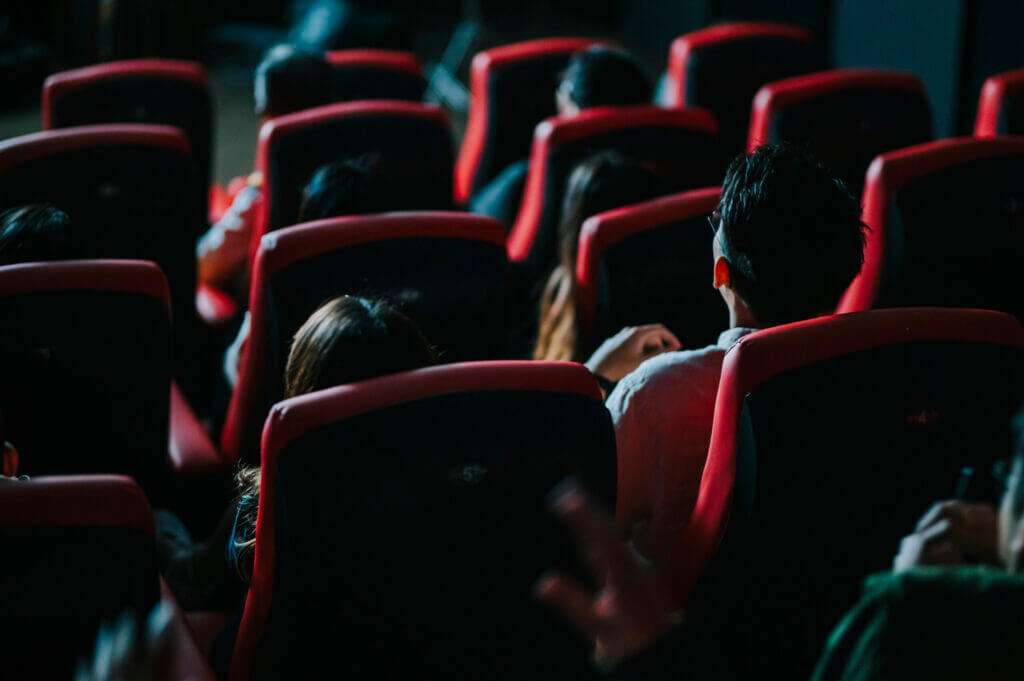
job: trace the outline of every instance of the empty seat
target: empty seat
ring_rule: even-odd
[[[1010,312],[1022,318],[1024,306],[1021,283],[1010,263],[1024,256],[1024,137],[991,139],[958,138],[926,144],[882,155],[870,167],[864,193],[864,220],[868,227],[864,267],[843,298],[839,311],[912,305],[985,308]]]
[[[992,311],[925,309],[871,311],[799,322],[751,334],[734,345],[724,360],[711,442],[695,511],[667,571],[675,576],[676,597],[703,644],[699,657],[717,670],[716,678],[748,678],[783,669],[797,678],[808,676],[838,618],[857,601],[863,577],[890,568],[900,542],[934,501],[952,498],[963,466],[983,471],[1012,451],[1010,421],[1024,394],[1024,331],[1013,317]]]
[[[976,118],[974,135],[978,137],[989,137],[1014,134],[1024,134],[1024,69],[1004,73],[988,78],[983,85]]]
[[[337,664],[339,645],[344,645],[344,666],[353,677],[395,678],[434,673],[450,678],[531,679],[594,678],[587,644],[558,614],[530,598],[531,584],[551,565],[581,575],[577,549],[545,507],[545,495],[568,474],[577,475],[605,505],[614,503],[616,468],[614,434],[596,382],[584,368],[571,363],[521,362],[470,363],[422,369],[300,396],[275,405],[264,427],[259,520],[256,529],[256,565],[232,661],[231,680],[306,677],[314,670]]]
[[[254,459],[258,454],[259,430],[271,405],[282,398],[284,371],[293,335],[319,306],[337,295],[387,296],[420,325],[429,341],[439,349],[443,361],[492,359],[504,357],[505,331],[504,279],[505,273],[504,230],[496,220],[462,213],[425,212],[386,214],[325,220],[284,229],[264,237],[257,255],[250,300],[251,332],[222,436],[222,449],[233,458]]]
[[[933,135],[930,109],[922,82],[914,74],[871,70],[848,69],[822,72],[769,83],[759,90],[754,100],[748,140],[748,152],[761,144],[787,142],[808,150],[841,177],[855,196],[861,192],[865,173],[872,160],[879,154],[931,140]]]
[[[337,101],[349,101],[375,99],[418,101],[422,100],[426,85],[421,64],[414,54],[406,52],[366,49],[354,49],[326,52],[326,58],[334,73],[334,96]]]
[[[202,186],[208,187],[211,175],[213,111],[208,77],[202,66],[193,62],[158,59],[141,59],[106,63],[57,73],[48,77],[43,87],[42,110],[44,130],[105,123],[150,123],[171,125],[181,128],[187,136],[200,171]]]
[[[386,185],[395,210],[447,209],[452,205],[453,142],[447,119],[439,108],[418,103],[389,101],[367,101],[328,105],[276,118],[262,125],[258,144],[256,166],[263,174],[263,213],[254,231],[253,253],[263,234],[296,223],[303,189],[317,169],[324,164],[347,157],[368,156]]]
[[[4,560],[0,562],[0,586],[4,594],[2,609],[4,638],[10,654],[4,664],[4,679],[66,680],[73,678],[76,661],[84,656],[91,659],[100,622],[113,621],[127,608],[143,618],[159,599],[160,589],[153,538],[152,514],[145,495],[131,479],[113,476],[81,476],[0,482],[0,540],[4,547]]]
[[[116,473],[134,476],[151,493],[161,485],[167,468],[169,404],[171,390],[169,301],[166,280],[153,263],[134,261],[69,261],[0,266],[0,318],[5,322],[0,339],[0,406],[10,439],[20,451],[22,474]]]
[[[716,122],[708,112],[698,109],[667,110],[651,106],[589,109],[572,118],[550,118],[538,126],[535,133],[525,191],[515,223],[508,240],[509,258],[524,269],[529,279],[538,277],[553,264],[557,231],[567,179],[576,165],[594,153],[615,148],[622,156],[652,165],[660,182],[659,193],[668,193],[713,185],[721,182],[725,165],[718,146]]]
[[[675,333],[685,347],[701,347],[715,342],[719,334],[728,327],[728,311],[719,294],[712,286],[712,243],[714,235],[708,224],[708,217],[718,204],[721,190],[716,187],[682,193],[592,216],[584,223],[579,240],[576,277],[581,332],[591,349],[602,340],[623,327],[662,322]]]
[[[820,70],[825,67],[822,55],[809,32],[800,27],[764,22],[746,22],[721,24],[688,33],[676,39],[671,46],[667,74],[666,104],[675,107],[700,107],[711,111],[718,121],[723,149],[730,155],[740,154],[745,149],[750,118],[751,103],[759,88],[770,82]]]
[[[202,379],[193,375],[198,369],[195,355],[199,332],[195,310],[196,269],[195,242],[206,229],[206,190],[199,181],[188,141],[180,130],[168,126],[122,124],[88,126],[48,131],[0,141],[0,210],[32,203],[52,203],[70,216],[83,257],[143,259],[157,262],[170,282],[175,324],[176,368],[187,392]]]
[[[554,38],[506,45],[478,53],[471,63],[470,88],[471,96],[466,130],[457,162],[455,180],[455,201],[465,203],[510,164],[525,158],[529,153],[534,128],[543,120],[556,114],[555,93],[561,74],[573,53],[593,45],[596,41],[580,38]]]

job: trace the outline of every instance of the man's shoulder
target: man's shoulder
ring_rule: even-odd
[[[688,384],[699,377],[706,375],[714,378],[717,385],[717,377],[720,373],[725,350],[715,344],[699,349],[664,353],[645,361],[635,370],[621,380],[619,386],[623,391],[631,393],[673,390],[682,385]]]

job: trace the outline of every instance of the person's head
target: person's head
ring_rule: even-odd
[[[864,234],[860,205],[841,181],[810,156],[785,146],[762,145],[753,153],[738,156],[729,166],[723,183],[721,200],[713,217],[714,237],[714,284],[729,306],[733,325],[767,327],[832,313],[852,279],[859,273],[863,262]]]
[[[304,189],[298,217],[300,222],[349,215],[357,215],[381,212],[387,209],[388,203],[387,192],[380,177],[374,170],[370,162],[359,159],[346,159],[321,166]]]
[[[643,164],[626,158],[613,150],[592,155],[575,167],[567,182],[558,234],[558,264],[550,275],[541,299],[539,328],[533,359],[548,360],[576,360],[580,352],[575,305],[575,272],[580,231],[586,219],[601,212],[647,200],[656,195],[656,176],[651,168]]]
[[[332,71],[322,54],[305,50],[299,46],[288,44],[278,44],[268,50],[256,70],[254,82],[255,113],[265,119],[331,103],[333,90]]]
[[[575,167],[567,180],[558,230],[559,258],[561,263],[574,271],[580,231],[586,219],[599,213],[651,199],[657,195],[657,176],[650,166],[628,158],[615,151],[606,151],[592,155],[581,162]]]
[[[649,104],[652,100],[652,87],[651,82],[634,57],[628,51],[604,45],[595,45],[579,51],[572,55],[556,92],[556,105],[560,115],[572,116],[584,109],[602,106],[625,106]]]
[[[36,204],[9,209],[0,214],[0,266],[26,262],[68,259],[78,255],[70,220],[66,214],[53,206]]]
[[[321,306],[302,326],[294,337],[285,372],[285,396],[290,397],[342,384],[360,381],[388,374],[424,367],[435,363],[435,355],[429,343],[417,325],[403,314],[383,301],[353,296],[340,296]]]
[[[1003,563],[1009,572],[1018,572],[1024,569],[1024,406],[1021,407],[1015,419],[1016,440],[1015,451],[1011,461],[1009,474],[999,513],[999,553]]]

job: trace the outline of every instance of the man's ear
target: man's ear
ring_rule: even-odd
[[[723,286],[730,287],[731,281],[730,271],[728,262],[724,257],[720,257],[715,261],[714,268],[714,281],[713,285],[717,289]]]
[[[0,460],[0,473],[7,477],[13,477],[17,474],[18,466],[18,453],[15,447],[8,442],[3,442],[2,457]]]

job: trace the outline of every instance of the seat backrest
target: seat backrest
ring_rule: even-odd
[[[764,22],[742,22],[717,25],[688,33],[676,39],[670,49],[668,68],[667,104],[676,107],[698,107],[708,109],[717,118],[722,149],[730,156],[744,152],[746,145],[752,101],[759,88],[767,83],[825,69],[822,53],[807,30],[796,26]]]
[[[566,183],[575,166],[594,153],[614,148],[628,158],[649,164],[654,168],[660,184],[658,193],[670,193],[720,183],[726,166],[719,151],[716,122],[708,112],[698,109],[666,109],[644,106],[615,108],[607,107],[589,109],[572,118],[551,118],[537,126],[523,198],[508,243],[509,259],[523,266],[532,276],[540,276],[553,262],[557,235]]]
[[[256,566],[232,662],[231,679],[302,677],[310,670],[337,663],[337,643],[345,641],[345,669],[355,677],[400,678],[409,674],[440,674],[446,678],[535,679],[590,678],[587,644],[556,614],[529,597],[532,583],[550,566],[581,574],[575,546],[546,508],[545,497],[566,475],[577,475],[605,505],[614,503],[616,466],[613,428],[592,375],[577,364],[519,361],[470,363],[428,368],[300,396],[275,405],[264,428],[260,502],[256,532]]]
[[[872,230],[866,233],[865,261],[861,273],[852,283],[840,305],[841,312],[880,307],[919,305],[996,309],[1024,317],[1024,295],[1012,262],[1024,256],[1024,136],[993,139],[957,138],[917,146],[882,155],[870,166],[865,187],[863,220]]]
[[[250,300],[251,332],[237,387],[232,400],[222,438],[224,452],[252,460],[258,453],[259,430],[271,406],[282,398],[284,371],[293,335],[320,305],[341,294],[388,298],[420,325],[429,341],[438,349],[442,361],[493,359],[505,356],[505,275],[504,230],[496,220],[464,213],[421,212],[385,214],[318,221],[285,229],[265,236],[258,252]]]
[[[52,74],[44,83],[42,97],[43,130],[106,123],[150,123],[177,126],[185,132],[200,170],[202,187],[209,185],[212,156],[213,112],[208,75],[199,63],[161,59],[140,59],[106,63]]]
[[[976,137],[991,137],[1003,135],[1024,135],[1024,68],[990,77],[985,82],[982,89],[977,112],[974,133]]]
[[[361,101],[324,106],[271,119],[261,127],[257,152],[256,168],[263,172],[263,212],[254,231],[253,255],[262,235],[296,223],[303,189],[320,165],[347,157],[368,156],[373,162],[376,171],[387,185],[393,210],[449,209],[452,203],[453,143],[447,119],[439,108],[418,103],[391,101]]]
[[[100,622],[112,622],[127,608],[144,617],[158,600],[159,584],[153,541],[152,513],[143,491],[131,479],[115,476],[77,476],[0,482],[0,540],[5,550],[0,566],[0,587],[3,591],[4,641],[8,651],[4,664],[3,678],[63,681],[73,678],[76,662],[83,657],[91,659]]]
[[[866,170],[875,156],[893,150],[932,140],[931,112],[922,82],[917,76],[907,73],[858,69],[840,69],[791,78],[767,84],[758,91],[753,103],[748,140],[748,152],[761,144],[786,142],[808,150],[842,179],[854,195],[860,195]]]
[[[162,481],[166,467],[171,372],[169,300],[166,280],[154,264],[140,261],[68,261],[0,266],[0,318],[5,321],[0,340],[0,411],[4,416],[10,441],[19,449],[22,474],[115,473],[134,476],[150,492]]]
[[[364,49],[352,49],[326,52],[326,58],[334,74],[334,99],[341,102],[373,99],[421,102],[426,86],[426,82],[420,62],[412,53],[386,50]]]
[[[720,332],[728,327],[728,311],[717,291],[711,286],[713,233],[707,219],[720,201],[720,187],[685,192],[589,217],[580,233],[576,271],[577,297],[582,335],[593,345],[623,327],[662,322],[675,333],[685,347],[699,347],[714,343]]]
[[[471,65],[469,110],[466,129],[457,162],[455,180],[455,200],[460,203],[465,203],[510,164],[528,156],[534,128],[542,121],[556,114],[555,91],[561,74],[573,53],[593,45],[596,41],[584,38],[552,38],[505,45],[475,54]]]
[[[174,314],[179,373],[187,373],[190,363],[186,353],[194,346],[189,341],[195,337],[196,241],[207,228],[207,192],[199,181],[187,139],[180,130],[166,126],[121,124],[76,127],[27,135],[0,141],[0,210],[32,203],[52,203],[69,215],[78,241],[82,241],[82,258],[124,258],[156,261],[170,282]]]
[[[735,666],[723,678],[742,678],[773,669],[786,669],[799,678],[809,674],[838,618],[856,602],[864,576],[889,568],[901,540],[935,501],[952,498],[963,467],[985,470],[1012,451],[1010,422],[1024,392],[1024,330],[1012,316],[989,311],[919,308],[871,311],[798,322],[748,335],[731,348],[724,361],[710,446],[694,514],[668,564],[678,578],[676,598],[701,626],[708,661]]]

